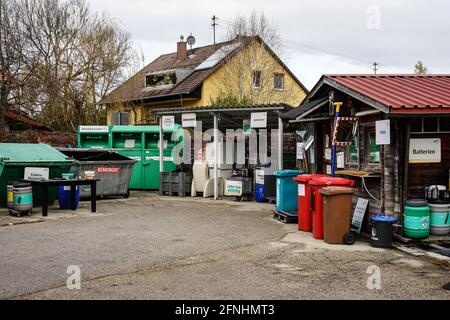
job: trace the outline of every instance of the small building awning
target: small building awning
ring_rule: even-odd
[[[287,112],[280,115],[281,118],[285,120],[294,120],[307,115],[316,110],[327,103],[328,103],[328,96],[323,98],[305,101],[297,108],[295,108]]]

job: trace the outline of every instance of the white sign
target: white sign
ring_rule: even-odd
[[[82,133],[108,133],[109,131],[109,130],[108,126],[80,126],[79,128],[79,132]]]
[[[332,154],[332,149],[330,148],[326,148],[325,151],[325,159],[327,160],[331,160]]]
[[[162,119],[162,129],[165,130],[174,130],[175,126],[175,117],[173,116],[163,116]]]
[[[351,225],[351,230],[355,231],[358,233],[360,233],[363,221],[367,207],[369,203],[369,199],[359,198],[358,199],[354,212]]]
[[[409,159],[409,163],[441,163],[441,139],[437,138],[432,138],[430,139],[410,139]]]
[[[49,168],[41,168],[25,167],[24,174],[24,179],[29,180],[48,180],[49,178]]]
[[[190,113],[186,114],[182,114],[182,127],[185,128],[192,128],[196,127],[196,114],[194,113]]]
[[[241,196],[242,194],[242,181],[237,181],[227,180],[226,184],[225,193],[226,196]]]
[[[265,184],[264,183],[264,179],[265,173],[263,169],[257,169],[256,172],[256,179],[255,183],[261,185]]]
[[[337,163],[337,168],[340,169],[344,169],[345,167],[345,153],[343,152],[339,152],[336,157]]]
[[[298,186],[298,196],[305,196],[306,194],[305,189],[305,185],[303,183],[299,183]]]
[[[126,140],[125,141],[125,148],[131,148],[131,149],[135,147],[135,139],[128,139]]]
[[[267,126],[267,112],[261,112],[257,113],[251,113],[251,128],[266,128]]]
[[[376,121],[376,145],[388,145],[391,143],[390,130],[390,120],[382,120],[380,121]]]
[[[299,160],[303,160],[304,158],[304,149],[305,143],[297,143],[297,150],[296,155],[297,153],[296,159]]]

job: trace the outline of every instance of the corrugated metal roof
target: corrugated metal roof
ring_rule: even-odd
[[[325,75],[326,78],[366,96],[390,108],[390,112],[400,112],[435,111],[440,108],[450,110],[450,75],[412,75],[391,74],[387,75]]]
[[[215,106],[203,106],[183,107],[163,108],[151,110],[156,114],[159,115],[168,115],[185,113],[222,112],[247,111],[258,111],[281,110],[289,110],[293,108],[289,105],[285,104],[259,104],[255,105],[237,105]]]

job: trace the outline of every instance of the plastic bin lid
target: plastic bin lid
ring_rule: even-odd
[[[296,170],[283,170],[275,172],[275,176],[282,177],[288,177],[297,176],[303,173],[302,171]]]
[[[324,177],[327,177],[327,175],[323,174],[302,174],[304,175],[300,175],[292,179],[298,182],[308,182],[313,179]]]
[[[347,179],[335,177],[321,177],[323,178],[319,178],[313,179],[309,182],[311,185],[318,186],[353,186],[355,183],[355,181]]]
[[[330,195],[349,194],[353,194],[355,193],[355,189],[347,187],[329,186],[331,187],[326,187],[319,190],[320,193],[324,195],[330,196]]]
[[[398,221],[398,219],[393,217],[388,216],[384,214],[379,214],[374,216],[370,219],[373,221],[381,222],[394,223]]]
[[[427,200],[423,199],[411,199],[406,201],[406,206],[411,207],[420,207],[427,206],[428,204]]]

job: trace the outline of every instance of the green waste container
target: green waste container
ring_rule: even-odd
[[[99,149],[106,149],[111,148],[111,126],[78,126],[78,148],[83,148],[90,149],[88,148]]]
[[[28,144],[0,143],[0,207],[6,207],[7,197],[7,182],[25,179],[25,168],[36,168],[30,170],[36,174],[40,174],[48,170],[48,175],[50,179],[55,178],[60,178],[62,174],[68,172],[73,162],[66,156],[51,146],[44,144]],[[37,205],[41,203],[42,193],[41,188],[35,186],[33,193],[34,204]],[[49,204],[51,204],[57,199],[56,188],[49,188]]]
[[[120,154],[135,160],[136,162],[132,170],[129,186],[130,189],[144,189],[143,180],[143,163],[142,159],[143,155],[144,138],[143,131],[147,126],[114,126],[111,128],[112,138],[112,148]]]
[[[133,169],[129,187],[130,189],[159,190],[160,171],[159,164],[159,126],[114,126],[111,128],[112,136],[112,148],[121,154],[131,158],[137,161]],[[174,130],[166,130],[163,132],[164,136],[164,172],[172,172],[177,168],[172,153],[173,148],[177,145],[178,141],[172,141],[172,135],[173,131],[180,129],[181,125],[176,125]]]
[[[276,196],[276,206],[278,211],[289,213],[293,213],[297,214],[298,208],[298,184],[293,178],[299,175],[303,174],[303,172],[298,170],[283,170],[275,172],[275,175],[277,179]]]

